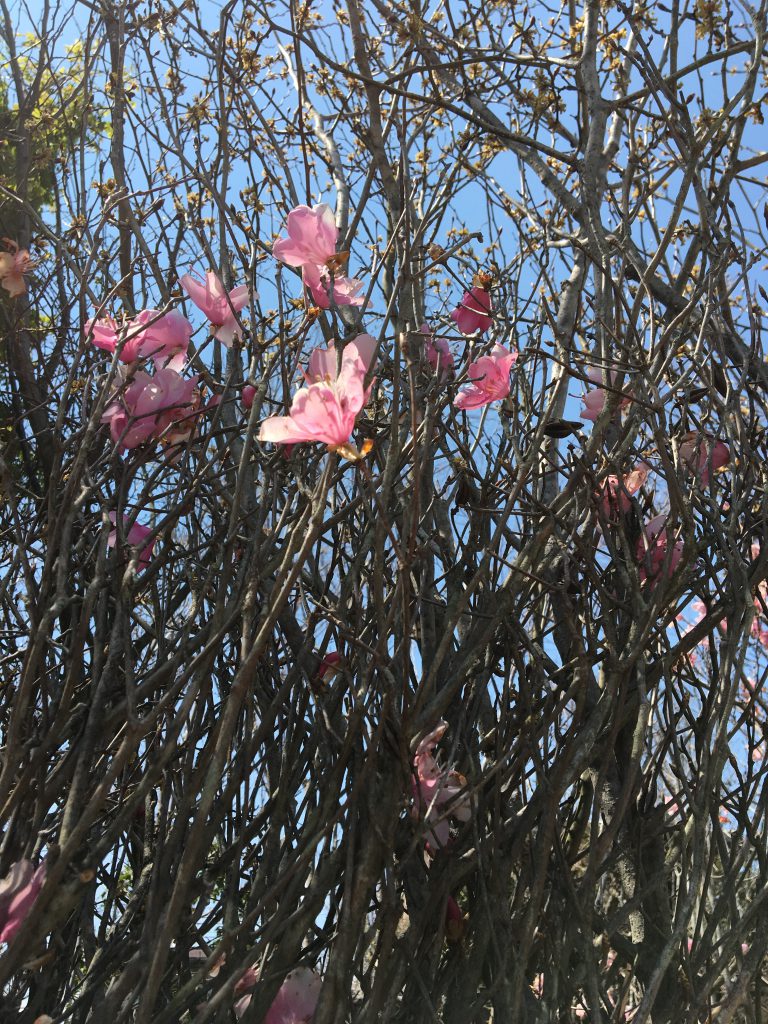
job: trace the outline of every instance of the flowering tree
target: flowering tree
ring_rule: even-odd
[[[2,1],[0,194],[3,388],[0,757],[0,1020],[51,1022],[331,1022],[761,1021],[768,893],[765,744],[768,651],[767,384],[763,339],[768,218],[760,128],[766,83],[766,5],[586,3],[564,9],[497,1],[303,3],[44,4],[31,13]]]

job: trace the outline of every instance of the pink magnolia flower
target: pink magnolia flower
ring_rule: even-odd
[[[154,539],[148,544],[143,544],[147,537],[151,535],[152,529],[135,521],[128,531],[125,538],[128,544],[134,547],[141,547],[142,549],[139,555],[137,572],[143,571],[150,563],[155,543]],[[109,517],[114,527],[108,537],[108,547],[116,548],[118,540],[118,532],[116,526],[117,516],[115,512],[110,512]],[[123,516],[124,529],[129,521],[129,516]]]
[[[308,968],[301,967],[290,972],[287,976],[265,1016],[262,1024],[311,1024],[317,1005],[322,984],[322,980],[318,974]],[[236,987],[236,992],[248,987],[252,988],[258,981],[258,971],[252,967],[245,973]],[[240,1019],[251,1002],[251,995],[247,994],[237,1001],[234,1008],[236,1017]]]
[[[492,324],[493,320],[490,314],[492,310],[490,293],[482,287],[474,286],[469,291],[465,292],[458,307],[451,312],[450,316],[463,334],[471,335],[478,331],[483,332],[489,329]]]
[[[87,337],[90,333],[92,344],[101,349],[113,353],[117,347],[120,338],[121,327],[113,317],[107,317],[97,320],[88,319],[84,326],[84,333]]]
[[[510,352],[503,346],[495,344],[490,355],[482,356],[468,366],[468,373],[471,383],[460,390],[453,403],[456,408],[463,410],[479,408],[491,402],[505,398],[510,392],[510,372],[518,357],[518,352]]]
[[[152,358],[157,366],[166,366],[178,371],[185,366],[186,354],[193,329],[188,320],[176,309],[163,313],[151,309],[141,311],[133,320],[126,322],[122,328],[111,316],[100,320],[88,320],[83,328],[86,336],[91,335],[94,346],[114,354],[121,341],[124,341],[119,357],[122,363],[131,363],[141,359]]]
[[[243,387],[241,393],[241,398],[243,406],[246,410],[250,410],[253,404],[257,392],[255,386],[247,384]]]
[[[620,483],[618,476],[612,474],[607,477],[599,489],[597,495],[600,501],[600,507],[602,515],[608,522],[617,522],[619,515],[628,513],[631,508],[633,495],[644,485],[650,472],[650,467],[644,463],[639,463],[630,473],[626,474]]]
[[[306,264],[302,270],[303,281],[310,291],[314,303],[322,309],[330,308],[330,297],[331,276],[329,272],[312,264]],[[362,306],[366,300],[360,293],[363,288],[363,282],[358,279],[334,275],[332,297],[334,303],[338,306]]]
[[[414,759],[415,777],[413,781],[414,805],[411,812],[413,817],[420,817],[429,828],[427,844],[431,847],[445,847],[450,839],[449,817],[454,817],[462,822],[468,821],[471,815],[471,806],[467,796],[456,799],[466,786],[466,779],[457,771],[440,768],[434,756],[434,749],[448,727],[446,722],[441,721],[418,745]]]
[[[214,336],[227,347],[231,347],[235,337],[241,338],[241,329],[235,314],[244,308],[250,297],[248,288],[244,285],[236,287],[228,293],[218,276],[213,271],[207,271],[205,283],[189,274],[182,275],[180,283],[192,301],[205,315],[211,323],[218,328]]]
[[[327,203],[322,203],[310,208],[302,204],[288,213],[287,222],[288,239],[278,239],[273,246],[273,255],[282,262],[297,268],[309,264],[320,267],[325,265],[330,258],[335,256],[338,237],[338,231],[333,213]]]
[[[8,874],[0,882],[0,942],[11,942],[31,910],[45,881],[46,867],[45,861],[35,870],[31,861],[23,859],[12,865]]]
[[[599,386],[593,390],[586,392],[582,398],[584,407],[579,416],[585,420],[595,421],[602,412],[605,406],[606,393],[602,386]],[[597,368],[589,368],[586,375],[593,384],[602,385],[603,379],[603,371]],[[618,409],[622,410],[631,404],[631,398],[623,397],[619,403]],[[615,372],[609,372],[608,377],[609,383],[613,384],[617,376]]]
[[[9,294],[11,298],[19,297],[26,292],[26,284],[24,277],[35,265],[31,259],[27,249],[19,249],[18,244],[8,239],[2,239],[12,248],[11,252],[0,252],[0,284]]]
[[[311,352],[307,371],[304,375],[306,383],[331,382],[337,378],[338,356],[335,343],[332,339],[326,348],[318,347]],[[367,334],[360,334],[347,344],[344,350],[345,356],[349,349],[349,345],[354,345],[358,355],[367,372],[370,368],[377,348],[377,340]],[[366,393],[366,403],[369,397]]]
[[[301,268],[304,283],[309,289],[315,304],[326,310],[330,305],[330,278],[333,273],[333,301],[338,305],[362,306],[365,297],[358,295],[363,286],[359,280],[336,275],[336,271],[343,266],[348,254],[336,254],[338,231],[332,211],[327,204],[321,203],[312,208],[302,205],[289,212],[287,219],[288,239],[278,239],[273,246],[273,256],[291,267]]]
[[[103,414],[101,422],[109,424],[112,438],[121,450],[132,449],[153,438],[159,438],[170,425],[194,411],[193,404],[197,376],[185,380],[172,368],[161,368],[152,376],[143,371],[138,371],[129,387],[111,402]]]
[[[703,488],[708,485],[710,478],[710,473],[718,470],[728,464],[730,457],[729,447],[723,441],[714,441],[710,435],[693,432],[686,435],[679,449],[681,462],[697,477]]]
[[[133,321],[131,327],[141,331],[137,336],[138,348],[140,358],[151,358],[159,368],[164,366],[180,372],[186,363],[186,354],[193,331],[192,326],[179,310],[173,309],[165,313],[150,309],[141,311]],[[127,361],[124,350],[121,359]]]
[[[220,403],[222,397],[216,393],[205,403],[200,390],[195,386],[188,406],[182,410],[179,417],[173,420],[163,432],[160,441],[165,450],[165,459],[173,464],[181,458],[183,447],[195,437],[203,413],[207,410],[215,409]]]
[[[343,351],[341,367],[337,374],[335,350],[332,345],[327,349],[316,350],[310,359],[309,376],[313,382],[296,392],[288,416],[276,416],[266,419],[261,426],[258,440],[276,443],[294,443],[304,441],[314,441],[326,443],[331,450],[351,451],[349,441],[357,416],[366,403],[370,391],[363,387],[372,352],[371,342],[375,348],[375,341],[367,335],[361,335],[346,345]]]
[[[328,651],[321,661],[316,674],[316,681],[323,686],[327,686],[340,671],[341,655],[336,651]]]
[[[682,558],[683,546],[682,540],[678,540],[671,544],[668,530],[666,526],[667,516],[662,514],[655,517],[646,524],[636,546],[636,557],[640,565],[639,573],[642,582],[649,581],[654,585],[663,574],[667,579],[671,576]]]
[[[442,338],[435,338],[428,324],[423,324],[419,330],[424,336],[424,351],[429,365],[439,378],[449,378],[454,376],[454,358],[447,341]]]

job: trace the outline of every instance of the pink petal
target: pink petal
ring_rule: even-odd
[[[469,365],[468,373],[471,383],[460,390],[453,403],[456,408],[464,410],[477,408],[506,397],[510,391],[510,371],[518,357],[518,352],[510,352],[502,346],[497,344],[493,348],[490,355],[480,357]]]
[[[323,266],[329,258],[335,255],[338,232],[333,214],[328,205],[323,203],[312,208],[302,205],[291,211],[287,218],[288,239],[280,239],[273,244],[274,257],[292,267],[298,267],[308,264]]]
[[[491,300],[490,293],[484,289],[476,286],[464,293],[460,305],[449,314],[462,333],[470,335],[478,331],[484,332],[489,329],[493,322],[492,317],[488,315],[491,311]]]
[[[264,1020],[264,1024],[310,1024],[319,1000],[322,980],[315,972],[305,968],[298,968],[288,974]]]
[[[19,930],[32,908],[44,883],[46,875],[46,865],[44,860],[33,874],[29,875],[32,868],[31,863],[22,861],[21,870],[14,871],[17,865],[12,866],[10,876],[10,886],[6,891],[0,907],[0,942],[10,942]]]
[[[214,272],[208,270],[204,284],[190,274],[182,275],[180,283],[192,301],[204,314],[213,325],[221,329],[216,335],[226,346],[231,346],[233,338],[239,331],[234,314],[239,311],[248,303],[250,295],[248,286],[238,286],[228,293],[220,279]]]
[[[260,441],[276,443],[296,443],[309,440],[313,441],[319,439],[313,435],[309,437],[305,430],[296,423],[291,416],[275,416],[265,419],[261,425],[258,437]]]
[[[84,326],[84,333],[87,337],[91,333],[91,341],[97,347],[103,350],[113,353],[116,349],[120,331],[117,323],[113,318],[110,317],[99,320],[88,320]]]
[[[329,290],[330,286],[330,276],[324,267],[313,264],[303,264],[302,275],[304,283],[311,293],[314,303],[322,309],[330,308]],[[334,276],[333,293],[334,302],[339,306],[349,305],[356,306],[362,306],[365,301],[364,296],[359,294],[363,287],[363,283],[358,280],[345,277]]]

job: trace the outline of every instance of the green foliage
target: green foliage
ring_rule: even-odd
[[[41,66],[40,40],[27,36],[22,38],[15,63],[26,90],[21,109],[8,56],[0,51],[0,186],[22,197],[38,213],[53,206],[56,183],[56,167],[60,156],[104,129],[104,120],[93,103],[89,68],[85,58],[83,44],[79,40],[66,48],[64,58],[55,62],[48,60]],[[0,220],[3,235],[16,239],[25,213],[14,200],[0,196]]]

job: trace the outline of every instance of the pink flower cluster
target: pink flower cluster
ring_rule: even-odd
[[[197,413],[200,402],[196,393],[197,375],[185,380],[178,372],[170,368],[160,368],[152,376],[141,370],[136,372],[124,391],[118,391],[102,415],[101,422],[109,425],[112,440],[121,451],[134,448],[153,439],[161,439],[169,429]]]
[[[683,543],[681,539],[672,540],[667,522],[668,516],[661,513],[645,523],[635,548],[635,558],[638,564],[641,582],[654,586],[663,579],[669,579],[681,561],[683,550]],[[624,515],[630,512],[634,496],[646,482],[652,468],[647,463],[641,462],[620,479],[617,475],[611,474],[604,479],[596,493],[601,525],[616,526]]]
[[[268,417],[261,425],[259,440],[282,444],[294,444],[300,442],[324,442],[331,450],[354,456],[356,452],[349,443],[356,419],[370,396],[370,387],[365,388],[364,383],[378,343],[370,335],[362,334],[346,344],[341,354],[341,366],[338,365],[338,354],[332,342],[327,349],[316,349],[310,358],[308,372],[305,377],[308,386],[300,389],[295,395],[288,415]]]
[[[95,346],[110,353],[118,352],[122,363],[133,363],[139,360],[152,359],[156,366],[181,371],[186,363],[186,355],[193,329],[188,320],[176,309],[164,313],[150,308],[140,312],[135,318],[120,325],[111,317],[86,322],[84,330]]]
[[[646,523],[636,546],[635,556],[638,563],[641,581],[654,585],[663,578],[670,578],[682,559],[683,545],[682,539],[672,540],[667,525],[667,516],[661,513]],[[646,482],[651,471],[648,463],[640,462],[620,480],[617,475],[611,474],[604,479],[596,492],[601,522],[614,525],[631,510],[633,497]],[[730,461],[730,451],[724,442],[714,440],[707,434],[688,434],[680,446],[680,457],[684,468],[704,487],[709,481],[711,472],[723,468]],[[604,403],[604,396],[601,391],[600,408],[594,403],[595,416],[599,415]]]
[[[468,821],[472,813],[468,797],[462,793],[466,786],[466,779],[457,771],[440,768],[434,756],[434,749],[449,726],[442,720],[418,745],[414,758],[413,799],[412,815],[423,820],[428,829],[428,845],[433,849],[447,846],[450,838],[450,817],[462,822]]]
[[[321,308],[328,309],[332,301],[338,306],[363,306],[365,299],[360,293],[363,286],[362,281],[338,275],[349,254],[343,253],[337,254],[338,231],[332,211],[327,204],[321,203],[311,208],[301,204],[288,214],[287,225],[288,238],[281,238],[273,244],[273,256],[290,267],[301,268],[303,282],[310,292],[314,303]]]
[[[30,860],[23,859],[12,865],[8,874],[0,882],[0,942],[8,943],[13,939],[31,910],[45,881],[46,873],[45,861],[36,870]]]
[[[178,310],[163,311],[144,309],[134,318],[120,324],[111,317],[87,321],[83,331],[95,346],[110,353],[117,353],[121,362],[132,367],[131,374],[121,373],[116,391],[102,417],[102,423],[109,425],[112,438],[121,451],[134,448],[151,440],[162,440],[165,445],[179,446],[194,434],[197,420],[203,409],[201,396],[196,387],[198,377],[182,378],[193,327]],[[241,334],[236,315],[249,300],[248,287],[241,286],[227,293],[218,277],[208,271],[204,284],[188,274],[180,280],[193,301],[217,328],[216,337],[228,346]],[[153,376],[143,369],[136,370],[133,364],[150,359],[156,368]]]

